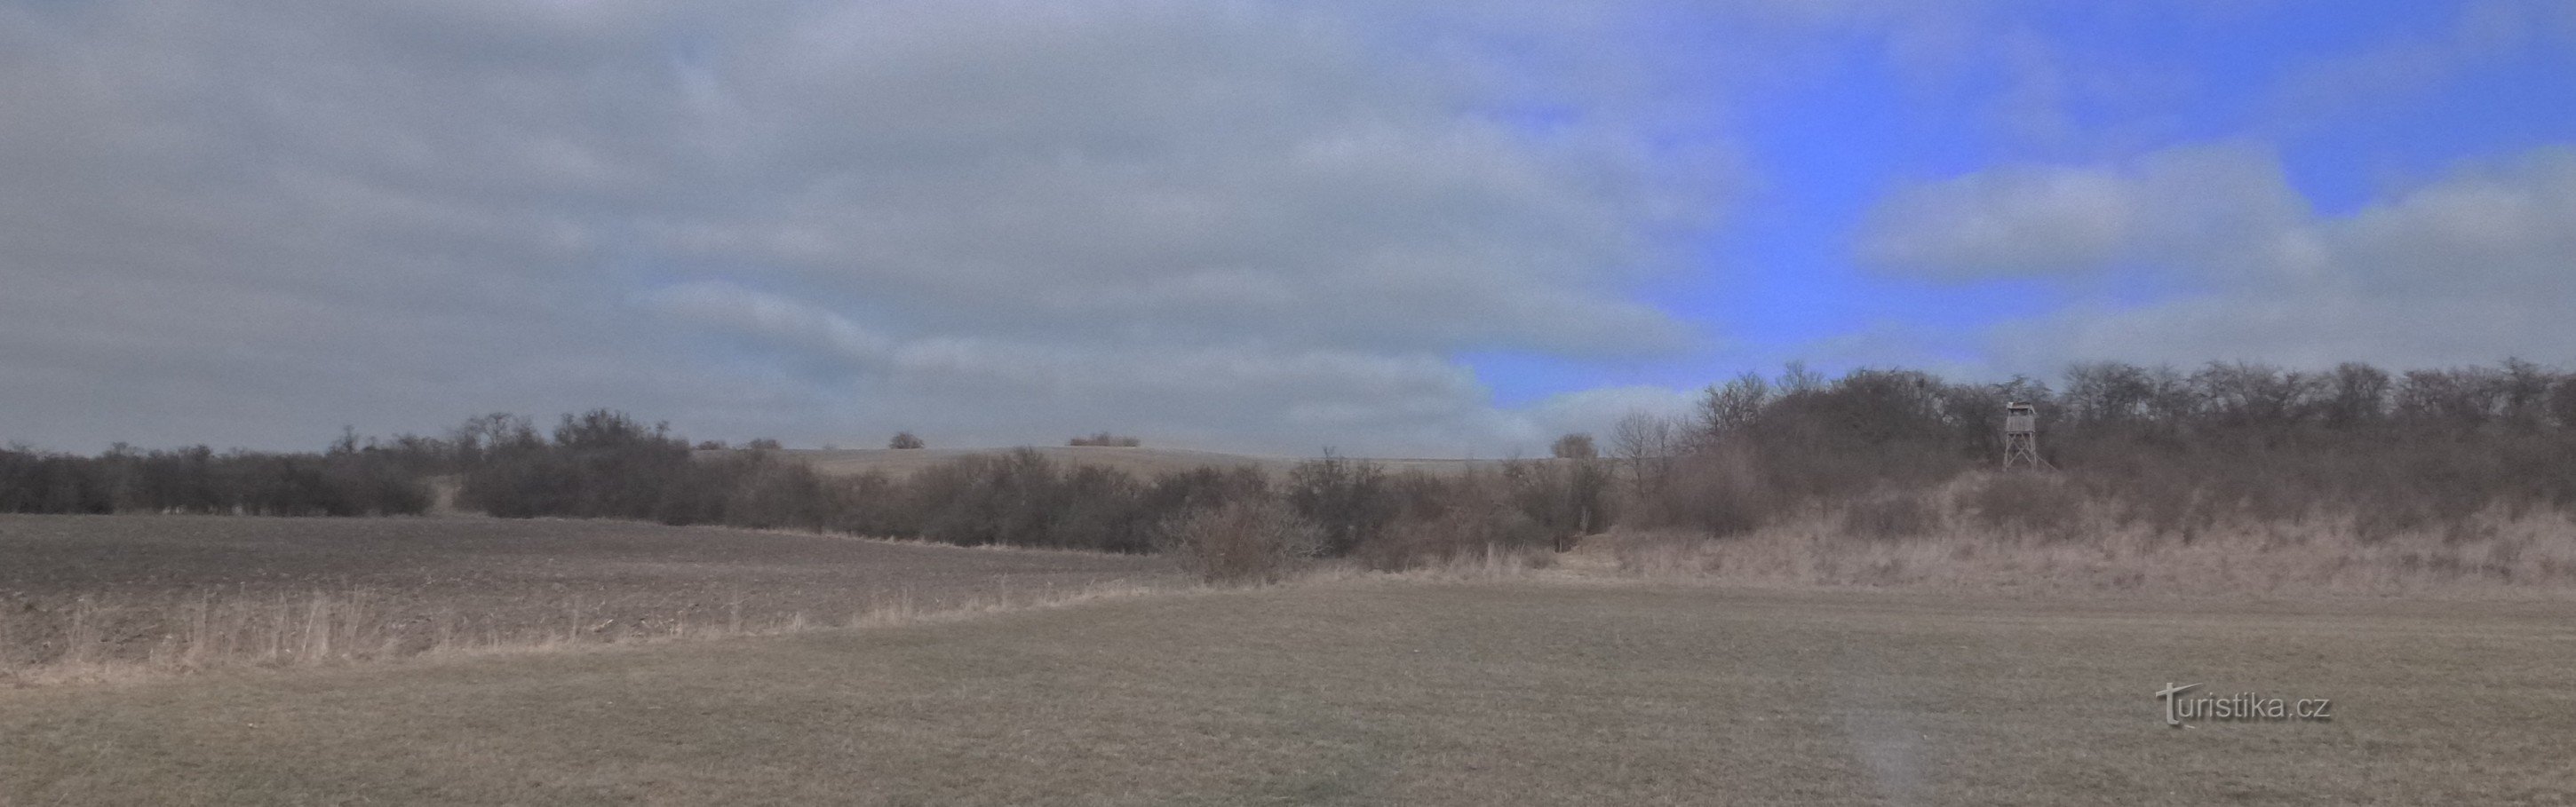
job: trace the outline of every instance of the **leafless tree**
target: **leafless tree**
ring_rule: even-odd
[[[1597,459],[1600,455],[1591,433],[1567,433],[1551,443],[1551,456],[1563,459]]]
[[[1750,428],[1774,397],[1772,384],[1757,374],[1747,372],[1721,386],[1711,386],[1705,392],[1701,402],[1700,425],[1703,437],[1709,442],[1717,442]]]
[[[1632,410],[1613,423],[1612,448],[1615,457],[1630,465],[1633,486],[1642,495],[1650,495],[1661,488],[1670,477],[1670,469],[1675,457],[1679,452],[1678,425],[1673,418],[1641,410]]]

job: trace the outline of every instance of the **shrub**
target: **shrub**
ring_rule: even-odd
[[[1397,570],[1437,565],[1456,559],[1476,556],[1490,549],[1531,550],[1547,546],[1559,534],[1535,520],[1513,501],[1513,490],[1500,476],[1478,473],[1444,479],[1411,472],[1395,480],[1400,514],[1373,539],[1361,544],[1354,554],[1367,566],[1381,570]]]
[[[1919,492],[1892,492],[1855,501],[1843,508],[1841,522],[1842,530],[1848,535],[1875,540],[1895,540],[1918,537],[1934,532],[1941,525],[1941,512]]]
[[[900,483],[881,470],[872,470],[855,476],[828,480],[822,491],[826,516],[823,529],[836,532],[882,538],[916,537],[920,535],[922,519],[918,507]]]
[[[1690,455],[1673,464],[1672,477],[1652,498],[1640,499],[1641,511],[1634,519],[1640,526],[1689,528],[1713,537],[1740,534],[1756,529],[1767,521],[1774,504],[1763,478],[1749,451],[1721,446]]]
[[[1286,500],[1298,515],[1323,531],[1325,554],[1341,556],[1377,538],[1397,513],[1395,495],[1382,468],[1375,463],[1341,457],[1327,449],[1322,458],[1301,462],[1290,470]]]
[[[1079,466],[1059,479],[1059,492],[1051,498],[1060,504],[1045,532],[1044,545],[1057,547],[1128,553],[1151,552],[1151,539],[1143,525],[1140,501],[1141,486],[1126,472],[1095,466]]]
[[[1963,498],[1963,504],[1980,521],[2016,537],[2031,537],[2046,540],[2070,540],[2078,536],[2084,498],[2081,490],[2057,477],[2037,474],[2003,474],[1989,476],[1970,487]]]
[[[1596,460],[1573,459],[1548,462],[1505,461],[1499,477],[1508,491],[1508,504],[1555,537],[1572,537],[1600,531],[1615,519],[1611,490],[1614,479],[1609,466]]]
[[[1035,545],[1044,524],[1043,515],[1050,506],[1056,479],[1055,464],[1033,451],[1021,449],[1004,456],[972,455],[921,471],[911,478],[910,493],[922,511],[922,537],[932,541],[971,546],[992,544]]]
[[[1323,532],[1277,499],[1263,497],[1233,501],[1215,508],[1192,509],[1163,521],[1157,544],[1185,567],[1207,582],[1236,585],[1277,582],[1296,572],[1324,549]]]
[[[1211,509],[1241,500],[1270,497],[1270,478],[1257,468],[1242,466],[1226,469],[1202,466],[1191,470],[1167,472],[1157,477],[1153,484],[1140,493],[1140,508],[1149,514],[1172,515],[1194,509]]]
[[[694,467],[689,444],[658,424],[649,429],[623,413],[604,409],[563,417],[550,444],[513,447],[466,473],[459,498],[499,517],[528,517],[544,515],[648,519],[684,524],[720,520],[720,509],[699,499],[723,494],[702,484],[707,478]]]

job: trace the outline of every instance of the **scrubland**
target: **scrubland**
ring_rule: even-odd
[[[2576,599],[2576,526],[2563,511],[2490,507],[2431,528],[2372,537],[2349,513],[2274,520],[2243,518],[2219,520],[2185,537],[2124,516],[2115,503],[2074,499],[2051,505],[2064,511],[2032,513],[2008,491],[2036,487],[2030,498],[2049,498],[2050,477],[1979,473],[1900,497],[1812,506],[1721,539],[1675,528],[1630,530],[1587,540],[1584,553],[1602,556],[1622,574],[1649,579],[1738,585],[1903,587],[1965,592],[2144,593],[2169,596]],[[2012,501],[2001,512],[1977,499]]]

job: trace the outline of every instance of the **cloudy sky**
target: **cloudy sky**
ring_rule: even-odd
[[[1261,452],[1505,456],[1636,408],[1673,409],[1708,382],[1802,358],[1822,370],[1907,365],[1967,378],[2054,374],[2071,360],[2428,366],[2524,359],[2576,365],[2576,2],[1710,0],[1568,3],[1223,0],[866,2],[541,0],[129,2],[0,0],[0,439],[88,452],[109,443],[316,448],[339,430],[431,432],[478,412],[622,408],[695,437],[867,446],[908,428],[943,446],[1010,445],[1108,428],[1163,445]]]

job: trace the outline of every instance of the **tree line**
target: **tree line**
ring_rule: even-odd
[[[2420,529],[2470,530],[2479,511],[2576,507],[2576,376],[2512,359],[2495,365],[2392,373],[2359,363],[2313,372],[2235,361],[2186,370],[2105,362],[2073,365],[2055,385],[2020,376],[2000,383],[1953,382],[1913,369],[1858,369],[1832,379],[1794,364],[1775,377],[1749,373],[1707,388],[1688,415],[1632,414],[1613,424],[1605,441],[1580,433],[1556,439],[1550,459],[1509,461],[1460,474],[1390,473],[1375,463],[1327,454],[1274,477],[1254,470],[1205,468],[1144,478],[1111,468],[1058,463],[1032,450],[962,456],[910,475],[823,476],[764,442],[716,452],[612,409],[564,416],[548,431],[523,416],[482,415],[440,435],[363,440],[347,432],[320,453],[137,451],[122,445],[91,458],[15,447],[0,452],[0,511],[60,513],[164,512],[342,516],[420,514],[432,507],[432,480],[453,480],[457,506],[504,517],[583,517],[823,531],[943,542],[1138,552],[1191,548],[1172,525],[1221,509],[1292,514],[1315,552],[1391,568],[1488,546],[1533,547],[1618,524],[1734,534],[1819,508],[1842,510],[1854,531],[1901,537],[1919,523],[1922,493],[1998,464],[2004,403],[2031,402],[2042,410],[2041,450],[2062,472],[2040,478],[1984,481],[1965,498],[1988,518],[2039,528],[2069,523],[2063,511],[2091,506],[2185,539],[2228,520],[2334,520],[2367,538]]]
[[[918,539],[966,546],[995,545],[1140,553],[1185,548],[1175,524],[1195,514],[1252,508],[1288,513],[1319,537],[1313,551],[1393,568],[1494,543],[1533,547],[1611,519],[1610,475],[1601,463],[1508,462],[1496,469],[1458,476],[1387,472],[1375,463],[1327,454],[1276,477],[1256,469],[1205,467],[1144,478],[1114,468],[1059,463],[1031,449],[957,457],[911,474],[825,475],[778,450],[774,441],[752,441],[753,448],[713,450],[618,411],[602,409],[564,417],[544,432],[531,419],[504,414],[476,417],[436,438],[413,435],[363,442],[350,433],[321,453],[213,452],[202,447],[141,454],[121,446],[92,458],[14,448],[0,453],[0,511],[47,513],[171,512],[270,515],[399,515],[424,513],[432,504],[432,479],[452,482],[456,506],[501,517],[609,518]]]
[[[204,446],[142,452],[120,443],[94,458],[40,451],[18,445],[0,451],[0,512],[97,514],[129,512],[322,516],[398,515],[423,513],[432,503],[422,466],[409,457],[361,446],[355,435],[345,435],[321,453],[216,452]]]
[[[2498,365],[2394,373],[2352,362],[2324,371],[2303,371],[2250,362],[2216,362],[2191,371],[2108,362],[2074,364],[2055,385],[2022,376],[1998,383],[1954,383],[1911,369],[1860,369],[1830,380],[1795,364],[1775,377],[1747,374],[1706,389],[1693,413],[1677,418],[1631,415],[1613,426],[1612,447],[1636,496],[1635,520],[1728,534],[1810,507],[1910,495],[1999,463],[2005,403],[2030,402],[2041,412],[2040,450],[2061,472],[2007,483],[1985,498],[1996,508],[2100,504],[2122,519],[2188,538],[2223,521],[2345,520],[2366,539],[2411,529],[2464,527],[2478,511],[2576,506],[2576,376],[2510,359]]]

